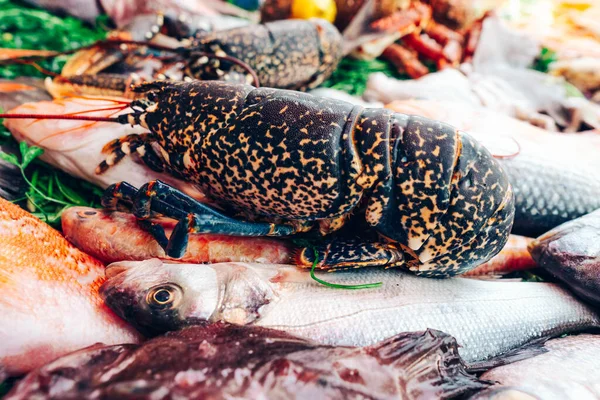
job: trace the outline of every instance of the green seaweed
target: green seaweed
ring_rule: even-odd
[[[0,151],[0,159],[10,163],[18,167],[24,180],[28,187],[23,198],[14,201],[25,201],[28,209],[35,215],[51,225],[58,225],[63,211],[72,206],[85,206],[96,207],[100,205],[101,190],[90,183],[70,177],[36,159],[43,154],[44,150],[36,146],[29,146],[22,141],[19,145],[20,155],[20,161],[17,155]],[[27,171],[31,164],[32,168]]]
[[[0,47],[5,48],[63,51],[74,49],[105,38],[107,33],[106,27],[108,19],[105,15],[99,19],[94,27],[87,25],[83,22],[73,17],[58,17],[46,11],[30,7],[19,1],[13,0],[0,0]],[[0,77],[9,79],[13,79],[20,76],[34,76],[41,77],[46,76],[30,65],[11,65],[0,68]],[[39,62],[39,66],[58,74],[66,61],[68,56],[61,56]]]
[[[322,86],[343,91],[353,95],[361,96],[365,91],[368,78],[371,73],[378,72],[382,72],[389,76],[401,79],[407,79],[406,75],[399,74],[396,68],[387,61],[378,59],[372,60],[360,60],[349,57],[342,59],[338,67],[331,76]]]
[[[532,67],[535,70],[545,73],[547,73],[549,69],[549,65],[557,60],[557,56],[555,52],[545,47],[541,49],[540,55],[536,59]]]

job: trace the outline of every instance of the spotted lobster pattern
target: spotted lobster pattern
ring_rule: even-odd
[[[194,51],[210,52],[220,56],[230,56],[245,62],[256,72],[261,86],[289,89],[302,90],[317,87],[332,74],[342,57],[342,37],[336,28],[326,21],[318,19],[310,20],[287,20],[235,28],[202,35],[192,44],[190,58],[195,60],[190,63],[187,74],[200,80],[215,79],[251,83],[251,78],[241,67],[222,60],[212,59],[205,56],[194,58]]]
[[[423,276],[444,277],[463,273],[488,260],[502,248],[508,237],[514,216],[514,196],[506,175],[491,154],[468,135],[440,122],[380,109],[367,109],[337,100],[314,97],[306,93],[214,82],[179,83],[157,82],[141,85],[133,90],[147,95],[146,109],[124,116],[129,123],[145,125],[151,132],[142,139],[162,162],[165,170],[188,181],[196,183],[218,203],[247,219],[288,224],[300,232],[316,227],[324,235],[343,230],[349,220],[360,218],[377,234],[379,244],[365,244],[363,253],[354,245],[347,249],[340,245],[328,246],[324,255],[345,261],[338,266],[348,268],[354,259],[361,266],[361,256],[386,253],[371,265],[404,266]]]

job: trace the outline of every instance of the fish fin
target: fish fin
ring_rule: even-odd
[[[470,364],[467,366],[467,370],[471,373],[479,373],[487,370],[519,361],[537,356],[548,352],[544,345],[547,340],[552,337],[545,337],[533,341],[523,346],[488,360]]]
[[[467,372],[466,365],[458,353],[458,345],[455,338],[438,330],[429,329],[424,332],[413,332],[400,334],[368,348],[370,353],[380,359],[382,364],[387,364],[402,371],[403,380],[417,382],[421,385],[426,384],[439,390],[434,397],[450,398],[481,390],[491,386],[491,382],[481,380]]]

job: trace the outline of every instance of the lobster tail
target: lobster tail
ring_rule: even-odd
[[[514,216],[514,201],[512,191],[506,175],[498,163],[486,149],[468,135],[446,124],[419,117],[394,114],[391,119],[390,134],[390,155],[389,164],[392,172],[388,179],[379,182],[371,195],[366,215],[367,220],[383,237],[402,243],[415,258],[407,263],[415,273],[433,277],[449,276],[463,273],[486,261],[499,251],[506,242]]]

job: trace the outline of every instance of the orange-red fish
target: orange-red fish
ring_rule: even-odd
[[[240,237],[205,234],[195,234],[190,236],[187,250],[182,258],[176,260],[169,258],[151,234],[140,228],[133,214],[118,212],[107,212],[85,207],[71,207],[62,214],[62,229],[68,240],[87,253],[107,263],[128,260],[146,260],[150,258],[157,258],[188,263],[244,262],[290,263],[293,247],[285,241],[271,238],[251,237]],[[169,238],[176,221],[164,219],[160,221]]]
[[[10,376],[25,373],[67,353],[98,342],[109,344],[138,342],[139,335],[108,309],[98,294],[98,289],[104,281],[104,267],[99,261],[85,254],[67,242],[61,234],[19,207],[0,198],[0,371]]]

